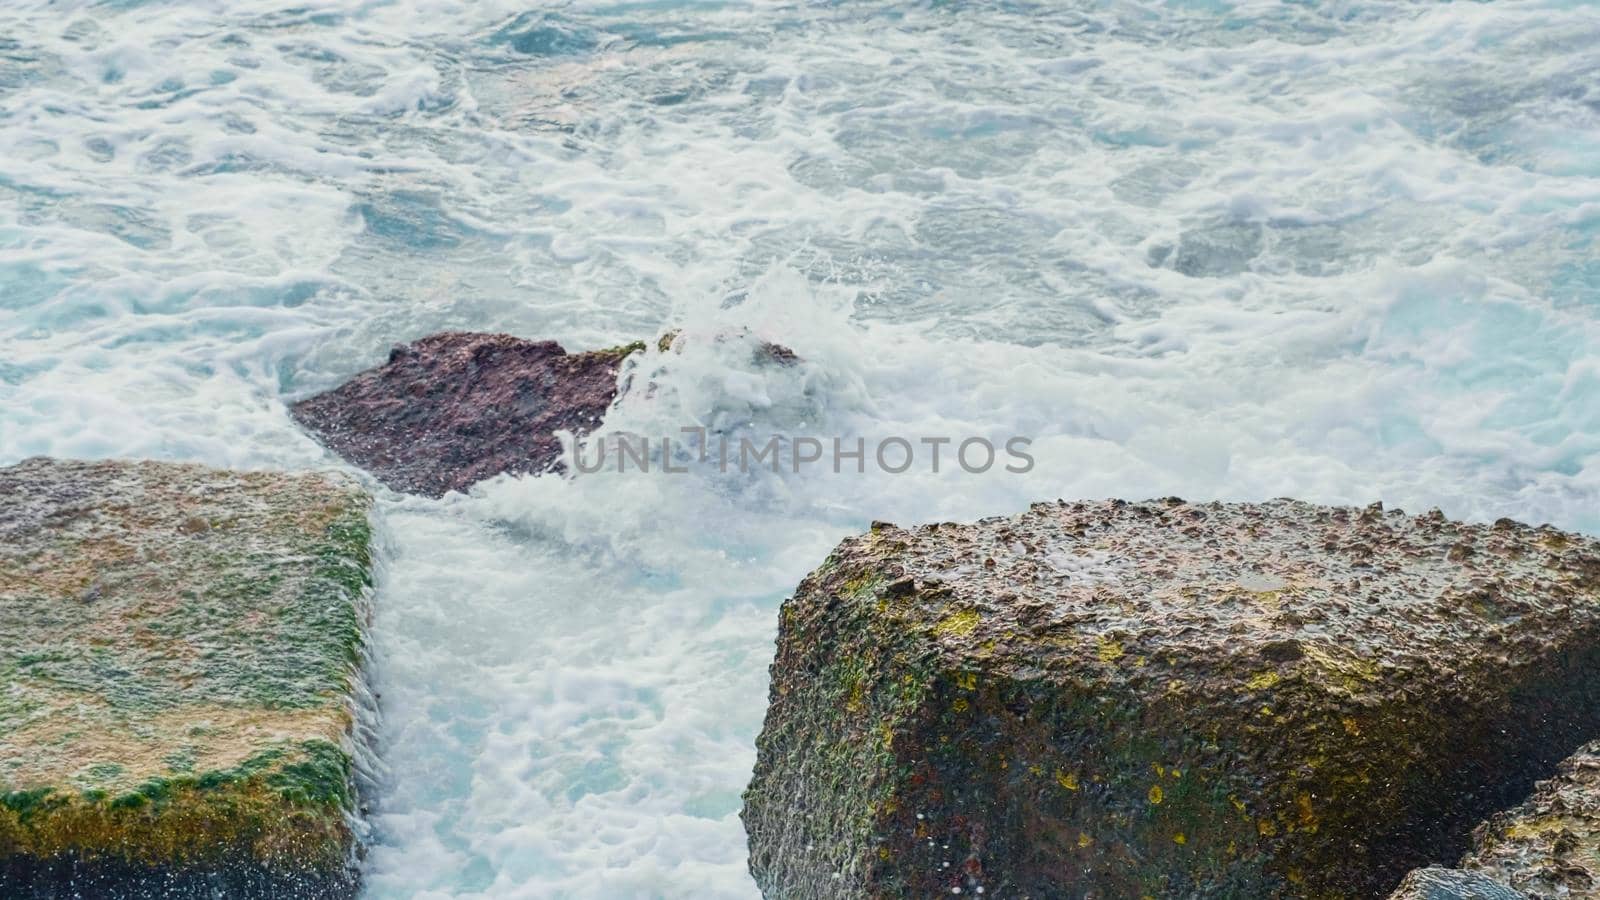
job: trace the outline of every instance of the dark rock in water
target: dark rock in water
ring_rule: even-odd
[[[0,470],[0,898],[346,898],[358,890],[356,752],[368,737],[355,712],[366,705],[359,664],[368,611],[370,498],[352,480],[339,475],[220,471],[192,464],[31,460]]]
[[[1431,867],[1412,871],[1391,896],[1389,900],[1528,900],[1525,895],[1476,872]]]
[[[393,489],[437,497],[501,473],[524,474],[550,471],[562,449],[555,432],[566,429],[581,435],[596,428],[616,395],[618,365],[630,353],[644,348],[642,343],[572,355],[553,341],[529,341],[502,334],[442,333],[393,349],[386,364],[362,373],[340,387],[292,405],[293,417],[339,455],[367,470]]]
[[[1015,517],[903,529],[883,524],[840,545],[783,606],[768,714],[743,812],[755,881],[770,898],[895,897],[978,893],[1006,897],[1375,897],[1390,891],[1411,868],[1459,856],[1475,823],[1524,796],[1531,782],[1600,724],[1600,542],[1503,520],[1492,526],[1283,500],[1257,504],[1190,504],[1172,501],[1039,504]]]
[[[643,342],[571,355],[554,341],[530,341],[503,334],[443,333],[394,348],[386,364],[360,373],[341,387],[293,404],[290,414],[328,447],[397,490],[437,497],[500,474],[538,474],[558,469],[561,446],[556,431],[570,431],[579,437],[596,429],[618,393],[617,374],[624,357],[646,348]],[[753,364],[788,366],[800,361],[788,347],[756,339],[747,332],[715,334],[715,343],[749,342]],[[681,332],[669,332],[656,341],[659,352],[683,349]]]

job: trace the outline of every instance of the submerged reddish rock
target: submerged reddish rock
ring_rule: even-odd
[[[530,341],[503,334],[447,332],[393,348],[386,364],[363,372],[340,387],[293,404],[290,414],[328,447],[396,490],[437,497],[502,473],[529,474],[550,471],[557,463],[561,451],[558,430],[584,434],[596,428],[617,394],[617,371],[625,356],[643,347],[641,343],[570,355],[555,341]]]

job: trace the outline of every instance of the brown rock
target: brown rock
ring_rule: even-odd
[[[329,448],[397,490],[437,497],[502,473],[522,474],[547,472],[556,465],[562,447],[554,432],[566,430],[582,435],[596,428],[616,395],[618,365],[630,353],[643,348],[643,343],[571,355],[554,341],[528,341],[505,334],[440,333],[394,349],[385,365],[363,372],[341,387],[293,404],[290,414]]]

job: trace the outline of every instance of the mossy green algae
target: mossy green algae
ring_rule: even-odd
[[[371,566],[368,497],[349,480],[317,474],[238,473],[177,464],[31,460],[0,473],[0,716],[0,885],[44,891],[53,878],[105,885],[107,872],[128,892],[144,881],[210,890],[221,876],[245,895],[290,884],[309,896],[339,896],[353,890],[352,723]]]

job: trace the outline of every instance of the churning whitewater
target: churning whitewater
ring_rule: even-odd
[[[502,331],[586,350],[662,335],[750,332],[794,349],[799,365],[763,367],[716,339],[630,359],[608,433],[659,435],[699,426],[752,435],[1030,437],[1031,471],[720,471],[496,479],[440,501],[380,491],[381,564],[373,628],[384,759],[366,873],[368,897],[754,897],[738,810],[764,708],[779,602],[838,540],[873,521],[973,520],[1048,498],[1300,499],[1395,506],[1482,521],[1504,516],[1600,533],[1600,9],[1580,2],[1469,4],[1341,2],[806,3],[267,0],[11,0],[0,12],[0,466],[31,456],[144,457],[244,467],[342,466],[291,422],[285,407],[382,361],[392,344],[443,330]]]

